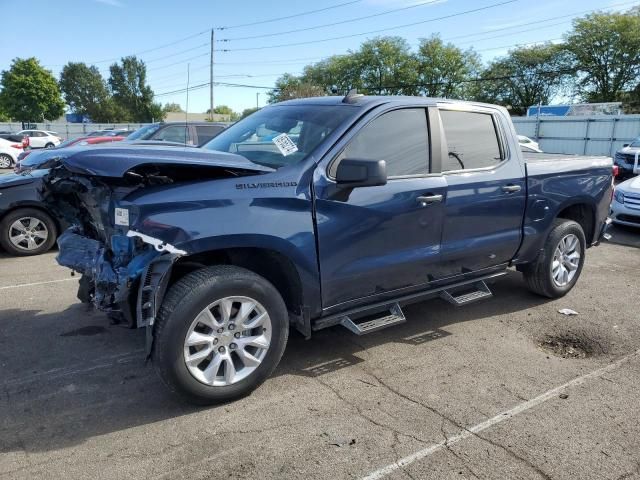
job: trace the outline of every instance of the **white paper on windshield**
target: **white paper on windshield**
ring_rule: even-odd
[[[123,208],[115,208],[115,225],[124,226],[129,226],[129,212],[127,209]]]
[[[283,133],[273,138],[273,142],[279,150],[281,154],[285,157],[298,151],[298,147],[293,141],[286,133]]]

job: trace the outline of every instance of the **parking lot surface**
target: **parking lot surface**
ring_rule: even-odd
[[[494,298],[459,309],[436,299],[406,307],[407,324],[358,338],[338,327],[316,333],[309,342],[294,333],[281,363],[274,376],[248,398],[218,407],[196,408],[180,403],[168,394],[143,356],[144,333],[110,325],[106,317],[79,304],[75,297],[76,279],[54,263],[55,252],[32,258],[0,258],[0,479],[72,478],[184,478],[195,479],[242,478],[376,478],[617,479],[640,478],[640,317],[638,313],[640,257],[636,232],[621,229],[612,239],[628,245],[608,243],[588,251],[585,269],[575,290],[555,302],[529,294],[515,271],[493,285]],[[579,313],[570,317],[557,313],[563,307]]]

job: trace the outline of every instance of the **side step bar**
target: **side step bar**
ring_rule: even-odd
[[[380,317],[374,319],[359,323],[354,322],[350,317],[346,315],[341,318],[340,324],[356,335],[363,335],[381,330],[385,328],[404,323],[406,319],[399,304],[395,303],[389,310],[389,313]]]
[[[493,297],[492,293],[487,285],[484,281],[479,281],[470,285],[465,291],[465,293],[458,295],[454,292],[446,289],[440,292],[440,297],[450,303],[456,306],[463,306],[486,298]],[[469,291],[472,287],[475,290]]]

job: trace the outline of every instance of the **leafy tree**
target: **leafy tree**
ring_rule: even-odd
[[[8,122],[10,121],[10,117],[0,108],[0,122]]]
[[[464,51],[450,43],[445,44],[438,36],[434,35],[428,39],[421,39],[417,54],[417,81],[419,85],[416,89],[416,93],[432,97],[461,98],[469,98],[472,93],[468,79],[477,76],[481,69],[480,57],[471,49]]]
[[[64,112],[64,103],[61,97],[59,86],[51,72],[43,68],[35,58],[20,59],[15,58],[9,70],[2,72],[0,83],[2,90],[0,94],[0,107],[9,117],[24,121],[37,121],[58,119]]]
[[[240,116],[240,119],[244,119],[246,117],[259,110],[259,108],[246,108],[248,109],[244,109]]]
[[[636,87],[640,73],[640,9],[635,8],[626,13],[594,13],[574,21],[572,30],[566,37],[566,48],[571,53],[573,66],[579,74],[576,84],[577,90],[584,99],[591,102],[604,102],[620,100],[624,92]]]
[[[110,96],[107,86],[98,68],[94,66],[89,67],[84,63],[78,63],[70,62],[62,68],[59,84],[66,102],[73,112],[89,116],[93,122],[103,122],[114,121],[113,116],[113,112],[110,112],[108,103]]]
[[[225,105],[221,105],[214,107],[213,114],[228,115],[231,121],[236,121],[240,118],[240,114],[234,111],[229,106]],[[205,113],[208,114],[211,112],[211,109],[207,109]]]
[[[321,87],[307,82],[306,79],[286,73],[276,81],[276,88],[268,93],[268,102],[272,103],[299,98],[313,97],[325,95],[325,90]]]
[[[143,61],[139,60],[134,56],[129,56],[121,59],[121,64],[116,63],[110,66],[110,77],[108,81],[115,103],[127,113],[127,121],[140,122],[147,122],[164,118],[164,114],[161,104],[152,102],[154,95],[152,89],[146,84],[146,66]]]
[[[391,36],[393,37],[380,37],[369,40],[363,43],[353,59],[359,72],[360,88],[368,93],[380,95],[408,95],[415,94],[416,88],[416,69],[417,65],[415,57],[411,52],[408,43],[401,37]]]
[[[520,115],[525,114],[528,107],[539,103],[547,104],[565,89],[571,76],[571,69],[567,67],[567,54],[562,45],[547,44],[542,46],[524,47],[510,51],[507,56],[498,59],[490,63],[484,71],[475,86],[474,99],[507,106],[513,114]]]
[[[163,111],[166,112],[184,113],[184,111],[179,103],[168,103],[163,107]]]

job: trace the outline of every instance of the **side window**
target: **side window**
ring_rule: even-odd
[[[185,127],[185,125],[172,125],[158,131],[152,138],[154,140],[166,141],[182,143],[187,143],[186,140],[188,133],[188,127]]]
[[[429,143],[426,110],[422,108],[396,110],[386,113],[374,120],[360,131],[352,140],[340,156],[342,158],[386,160],[388,177],[427,174],[429,169]]]
[[[217,125],[198,125],[195,127],[198,140],[198,145],[202,145],[206,143],[220,133],[224,128],[224,127]]]
[[[447,110],[439,110],[448,147],[449,156],[443,160],[442,170],[445,171],[491,167],[500,163],[503,159],[493,115],[484,113]]]

